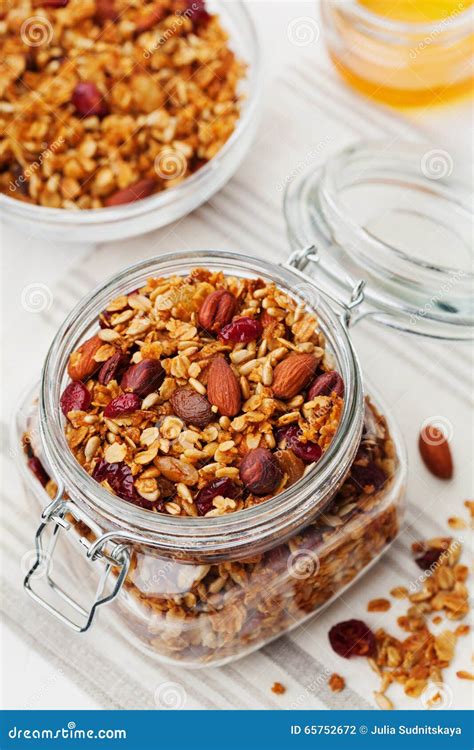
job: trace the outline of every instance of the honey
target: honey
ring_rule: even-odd
[[[329,53],[338,71],[349,84],[367,96],[398,107],[435,105],[472,92],[474,52],[474,29],[473,0],[360,0],[322,0],[321,7]]]
[[[417,23],[426,23],[446,19],[452,15],[458,14],[466,9],[473,4],[474,0],[415,0],[372,0],[359,0],[359,4],[373,13],[395,21],[399,21]]]

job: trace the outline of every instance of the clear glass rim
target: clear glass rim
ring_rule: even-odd
[[[212,175],[219,163],[233,147],[243,133],[247,131],[257,113],[263,85],[261,55],[258,32],[252,17],[242,0],[232,0],[232,5],[239,9],[251,40],[254,62],[248,64],[248,71],[245,81],[246,89],[241,112],[234,131],[215,156],[200,169],[173,188],[161,191],[139,201],[114,207],[105,207],[98,209],[70,209],[46,207],[17,200],[4,193],[0,193],[0,208],[18,216],[24,216],[30,220],[47,221],[59,224],[83,224],[88,225],[113,223],[119,219],[128,219],[163,209],[177,202],[182,197],[200,190],[202,186]]]
[[[454,32],[472,33],[472,25],[474,21],[474,7],[470,6],[458,13],[449,15],[448,17],[426,22],[414,22],[395,20],[379,15],[363,6],[356,0],[328,0],[329,4],[333,4],[335,9],[351,15],[371,27],[372,31],[379,31],[399,35],[400,37],[419,34],[429,36],[433,34],[440,36],[445,33]]]
[[[378,248],[378,255],[395,255],[409,264],[441,274],[458,273],[458,268],[421,260],[370,235],[365,228],[356,223],[347,213],[339,200],[336,182],[341,170],[353,154],[359,156],[365,152],[366,156],[375,160],[380,154],[380,150],[384,148],[384,143],[372,144],[359,144],[347,148],[326,163],[323,170],[320,190],[321,194],[331,207],[341,224],[347,226],[352,232],[361,236]],[[443,184],[426,178],[426,182],[433,193],[437,194],[461,210],[470,213],[469,206],[458,193]],[[428,145],[412,144],[401,144],[399,154],[401,159],[409,154],[411,150],[428,149]],[[469,284],[474,283],[474,273],[463,270]],[[403,166],[399,166],[402,173]],[[401,161],[401,165],[405,163]]]
[[[350,168],[352,158],[366,162],[366,171],[375,170],[386,174],[387,182],[392,173],[394,164],[399,176],[416,187],[422,178],[411,171],[414,155],[423,154],[432,147],[419,141],[396,144],[397,153],[390,153],[386,143],[378,141],[360,141],[352,144],[337,152],[326,161],[311,165],[286,186],[284,197],[284,212],[290,244],[295,249],[313,245],[318,250],[320,271],[328,278],[332,288],[349,297],[357,277],[367,279],[364,305],[359,309],[358,317],[369,316],[374,321],[405,331],[443,340],[471,340],[474,336],[474,322],[469,309],[451,312],[423,307],[423,300],[435,299],[444,283],[449,285],[453,277],[459,276],[457,287],[464,298],[469,299],[474,279],[474,274],[463,268],[454,268],[419,259],[371,235],[355,220],[344,211],[343,201],[338,200],[336,183],[345,168]],[[450,202],[454,211],[461,212],[470,219],[472,212],[465,189],[450,177],[448,181],[426,179],[430,192]],[[384,154],[384,159],[377,161],[376,154]],[[389,280],[391,284],[390,290],[383,285]]]
[[[175,517],[149,511],[130,504],[104,489],[84,471],[67,446],[59,404],[69,354],[91,331],[107,301],[151,275],[164,275],[200,265],[236,275],[260,275],[290,288],[301,286],[301,276],[295,274],[288,268],[234,252],[204,250],[168,254],[149,259],[125,268],[94,290],[74,308],[56,334],[46,358],[42,374],[40,394],[40,428],[43,447],[54,478],[62,477],[67,492],[73,499],[120,529],[140,530],[163,549],[198,551],[210,546],[214,552],[247,547],[252,540],[279,537],[292,532],[327,503],[331,491],[347,473],[356,451],[363,423],[363,391],[360,367],[347,330],[328,302],[321,297],[315,284],[308,279],[318,295],[318,317],[323,331],[336,357],[346,388],[346,396],[339,428],[330,446],[316,467],[294,485],[275,497],[256,506],[233,514],[211,518]]]

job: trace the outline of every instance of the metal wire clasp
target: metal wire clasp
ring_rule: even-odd
[[[98,582],[94,599],[90,608],[86,609],[52,579],[52,564],[53,556],[60,532],[69,532],[74,525],[67,517],[72,516],[75,521],[84,523],[90,528],[94,523],[73,504],[63,499],[64,488],[59,488],[56,497],[42,512],[42,522],[36,531],[35,542],[36,559],[24,580],[24,587],[29,595],[63,623],[80,633],[87,631],[91,625],[98,607],[113,600],[118,594],[127,575],[130,563],[130,550],[122,543],[114,543],[110,538],[110,534],[95,538],[92,542],[84,537],[76,537],[86,551],[85,560],[92,565],[98,565]],[[47,591],[43,596],[32,584],[38,584],[41,579]],[[114,579],[112,586],[106,587],[111,573]],[[45,545],[45,537],[46,531],[50,531],[50,537]],[[58,608],[62,601],[63,609]],[[56,597],[58,605],[53,602]]]
[[[339,316],[341,322],[347,329],[351,323],[353,310],[361,304],[364,300],[364,290],[366,282],[362,279],[357,279],[353,284],[349,301],[345,301],[334,294],[333,291],[322,287],[319,282],[316,285],[326,296],[343,309]],[[293,251],[283,265],[288,267],[304,279],[308,281],[308,276],[303,272],[308,262],[320,263],[320,256],[315,245],[311,245],[305,248]],[[310,279],[311,284],[315,284],[314,280]]]

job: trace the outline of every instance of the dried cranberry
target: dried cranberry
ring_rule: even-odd
[[[75,410],[86,411],[89,407],[91,403],[91,393],[81,381],[72,381],[65,389],[61,395],[60,402],[61,409],[65,417],[71,411]]]
[[[299,438],[302,433],[298,426],[292,424],[292,426],[278,430],[277,435],[277,442],[280,447],[286,447],[290,449],[304,462],[308,464],[318,461],[322,454],[322,450],[318,444],[310,441],[302,442]]]
[[[100,482],[107,481],[114,493],[126,500],[131,501],[135,499],[137,494],[134,487],[134,480],[129,466],[124,462],[109,464],[105,460],[101,459],[95,467],[92,476],[96,481]]]
[[[110,418],[124,415],[135,411],[139,409],[141,405],[141,400],[136,394],[130,393],[126,393],[118,396],[109,403],[104,410],[104,416]]]
[[[443,551],[444,550],[438,549],[429,549],[420,556],[414,559],[416,563],[423,571],[429,570],[439,559]]]
[[[222,342],[247,343],[258,338],[262,333],[263,327],[260,321],[249,317],[241,317],[223,327],[220,331],[218,337]]]
[[[344,395],[344,383],[340,375],[335,371],[330,371],[320,374],[313,382],[308,391],[308,400],[311,400],[319,396],[329,396],[334,392],[342,398]]]
[[[367,625],[363,621],[352,619],[334,625],[329,632],[329,639],[332,649],[339,655],[345,658],[349,658],[355,655],[371,657],[375,655],[376,649],[376,640],[374,635]]]
[[[385,472],[372,461],[365,466],[354,464],[351,469],[351,479],[361,488],[373,487],[375,492],[381,489],[385,483],[387,479]]]
[[[71,101],[76,110],[76,114],[82,117],[86,117],[94,115],[101,117],[106,116],[109,112],[109,108],[101,93],[94,82],[88,81],[84,81],[78,83],[75,87],[73,92]]]
[[[195,502],[199,515],[202,516],[214,508],[212,502],[215,497],[221,496],[235,499],[240,493],[240,489],[229,477],[223,477],[211,481],[196,494]]]
[[[44,488],[48,482],[50,478],[40,461],[37,457],[33,456],[28,460],[27,464],[29,468],[40,483]]]
[[[119,382],[121,376],[129,364],[129,360],[128,356],[119,351],[118,351],[107,360],[102,366],[98,374],[98,382],[103,385],[107,385],[112,380]]]
[[[176,10],[176,12],[181,12],[181,14],[190,19],[195,27],[198,27],[208,23],[211,17],[205,6],[205,0],[178,0]]]

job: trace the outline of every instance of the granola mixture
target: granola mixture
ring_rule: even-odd
[[[250,559],[208,565],[183,563],[179,560],[164,559],[156,548],[134,546],[130,570],[121,595],[113,605],[121,619],[147,649],[165,658],[186,663],[217,663],[252,650],[294,627],[329,602],[355,580],[383,551],[397,535],[401,518],[400,496],[391,489],[399,462],[384,418],[367,400],[363,435],[358,452],[349,474],[332,502],[309,526],[286,542]],[[52,498],[58,489],[33,453],[32,442],[26,434],[24,443],[30,468]],[[90,532],[82,523],[77,533],[87,537]],[[78,562],[75,555],[70,563],[72,567]]]
[[[47,207],[74,209],[91,209],[131,202],[174,186],[214,157],[234,131],[240,113],[239,83],[245,74],[245,65],[234,56],[218,17],[208,13],[203,0],[20,0],[8,0],[0,15],[0,191],[14,198]]]
[[[402,684],[406,696],[420,698],[425,708],[444,707],[447,699],[443,686],[443,670],[449,667],[454,656],[457,640],[471,632],[468,624],[460,624],[453,628],[437,628],[443,624],[443,616],[450,622],[463,619],[469,612],[469,593],[466,584],[469,572],[468,567],[459,561],[463,547],[459,541],[448,537],[439,537],[423,542],[415,542],[412,547],[416,563],[423,573],[418,582],[409,589],[403,586],[396,586],[390,593],[395,599],[408,601],[409,605],[405,614],[397,618],[398,627],[409,634],[405,639],[391,635],[385,628],[380,627],[373,632],[366,624],[358,620],[351,620],[334,625],[329,632],[329,640],[333,649],[341,656],[349,658],[355,655],[362,655],[368,658],[369,665],[381,680],[380,688],[373,693],[377,705],[384,710],[391,710],[395,706],[386,693],[392,683]],[[387,598],[369,601],[368,612],[387,612],[391,605]],[[458,670],[455,675],[460,679],[474,679],[473,674],[466,670]],[[430,628],[430,624],[435,625],[435,632]]]
[[[274,285],[259,279],[239,279],[197,268],[187,277],[150,278],[143,287],[113,300],[100,316],[100,330],[70,355],[68,370],[71,380],[60,397],[68,443],[81,466],[101,484],[127,501],[156,512],[180,516],[216,516],[248,508],[274,496],[299,479],[326,451],[337,429],[343,407],[344,384],[339,374],[330,368],[317,318]],[[380,469],[372,479],[376,483],[381,481]]]

